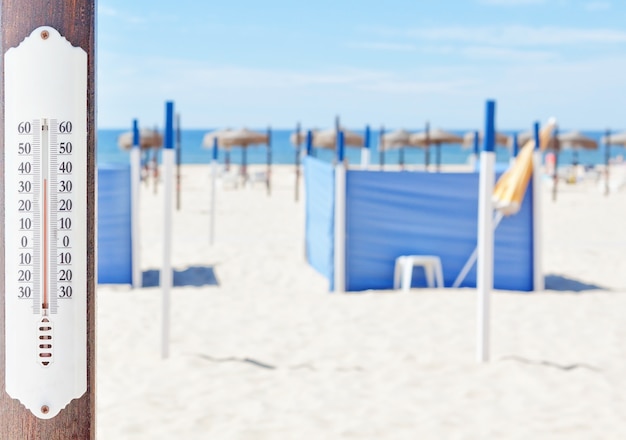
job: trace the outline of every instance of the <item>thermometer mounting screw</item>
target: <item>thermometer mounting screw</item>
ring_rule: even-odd
[[[41,33],[41,38],[44,40],[48,39],[49,35],[49,32],[47,30],[43,30]]]
[[[48,414],[49,410],[50,410],[48,406],[47,405],[43,405],[41,408],[41,413],[44,414]]]

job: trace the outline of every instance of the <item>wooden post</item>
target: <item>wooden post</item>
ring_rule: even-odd
[[[296,128],[296,137],[295,168],[295,201],[297,202],[299,199],[299,192],[300,170],[301,148],[301,127],[298,121]]]
[[[176,115],[176,180],[176,210],[180,212],[181,204],[181,167],[182,155],[181,134],[180,115],[178,112]]]
[[[605,178],[604,195],[607,196],[610,191],[609,181],[610,161],[610,148],[611,142],[610,137],[611,133],[608,128],[605,133],[606,142],[605,147]]]
[[[272,134],[271,127],[268,126],[267,131],[267,168],[266,179],[267,195],[269,196],[271,193],[271,176],[272,154]]]
[[[385,156],[384,139],[385,129],[382,125],[379,134],[379,144],[378,142],[379,158],[380,170],[384,170],[385,160]]]
[[[79,398],[73,400],[55,416],[49,419],[37,418],[17,400],[12,399],[6,392],[6,345],[5,338],[6,324],[5,295],[10,294],[1,289],[0,297],[0,399],[0,439],[40,439],[53,440],[82,439],[87,440],[95,438],[95,257],[95,178],[96,168],[95,145],[96,140],[95,107],[95,0],[0,0],[0,25],[3,65],[6,51],[17,46],[39,26],[48,26],[53,28],[73,46],[82,48],[87,53],[87,100],[86,141],[87,155],[86,186],[87,203],[86,208],[86,285],[74,293],[86,296],[87,311],[86,338],[87,391]],[[0,278],[3,286],[8,275],[5,270],[6,260],[6,242],[9,232],[5,230],[4,222],[6,202],[4,192],[0,190],[0,214],[2,218],[0,222],[1,250]],[[5,117],[12,110],[5,107],[5,72],[3,68],[0,79],[0,154],[5,155],[5,134],[9,129],[5,124]],[[0,166],[0,183],[5,186],[6,167],[17,165],[1,161]],[[43,67],[40,74],[45,75],[47,70]]]

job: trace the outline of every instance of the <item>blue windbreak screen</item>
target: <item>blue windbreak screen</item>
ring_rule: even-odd
[[[332,287],[333,276],[334,272],[333,263],[334,237],[334,170],[332,165],[312,157],[306,157],[304,161],[306,198],[306,256],[309,264],[321,274],[328,278]]]
[[[445,285],[450,287],[477,245],[478,173],[464,173],[378,172],[350,170],[347,174],[346,252],[347,258],[347,291],[393,288],[393,275],[395,259],[401,255],[438,255],[442,261]],[[532,202],[529,188],[520,212],[514,216],[503,219],[496,231],[495,245],[494,288],[516,290],[532,290]],[[423,271],[416,267],[413,278],[413,286],[425,286]],[[475,265],[461,286],[476,287]]]
[[[98,165],[98,194],[98,283],[123,284],[132,284],[131,212],[130,167],[122,165]]]

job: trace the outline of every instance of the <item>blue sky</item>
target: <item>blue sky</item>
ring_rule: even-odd
[[[143,125],[163,125],[164,101],[174,100],[184,126],[193,129],[233,126],[291,128],[299,121],[306,127],[330,127],[337,113],[346,127],[359,128],[365,125],[420,129],[428,119],[433,127],[465,129],[482,128],[485,99],[497,100],[497,124],[499,129],[528,129],[534,121],[555,116],[564,129],[626,129],[626,3],[622,0],[376,0],[318,0],[309,2],[293,0],[226,0],[215,2],[192,0],[98,0],[98,120],[100,128],[126,128],[136,116]]]

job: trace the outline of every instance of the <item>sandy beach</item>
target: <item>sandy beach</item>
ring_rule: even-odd
[[[151,439],[281,440],[286,439],[626,439],[626,319],[626,269],[624,220],[626,189],[604,196],[593,179],[572,185],[559,184],[558,201],[552,202],[548,185],[543,190],[543,214],[545,292],[530,293],[495,291],[492,298],[492,360],[487,364],[475,363],[476,294],[474,289],[414,289],[409,292],[377,291],[337,295],[328,292],[328,282],[304,261],[304,206],[294,201],[294,166],[274,166],[271,197],[261,183],[245,188],[218,187],[216,242],[209,246],[209,166],[185,165],[182,170],[182,208],[174,213],[173,264],[175,271],[172,299],[170,358],[161,359],[161,295],[157,273],[162,261],[163,187],[155,195],[152,186],[142,186],[142,267],[147,288],[135,289],[125,285],[99,285],[97,303],[97,433],[99,440]]]

